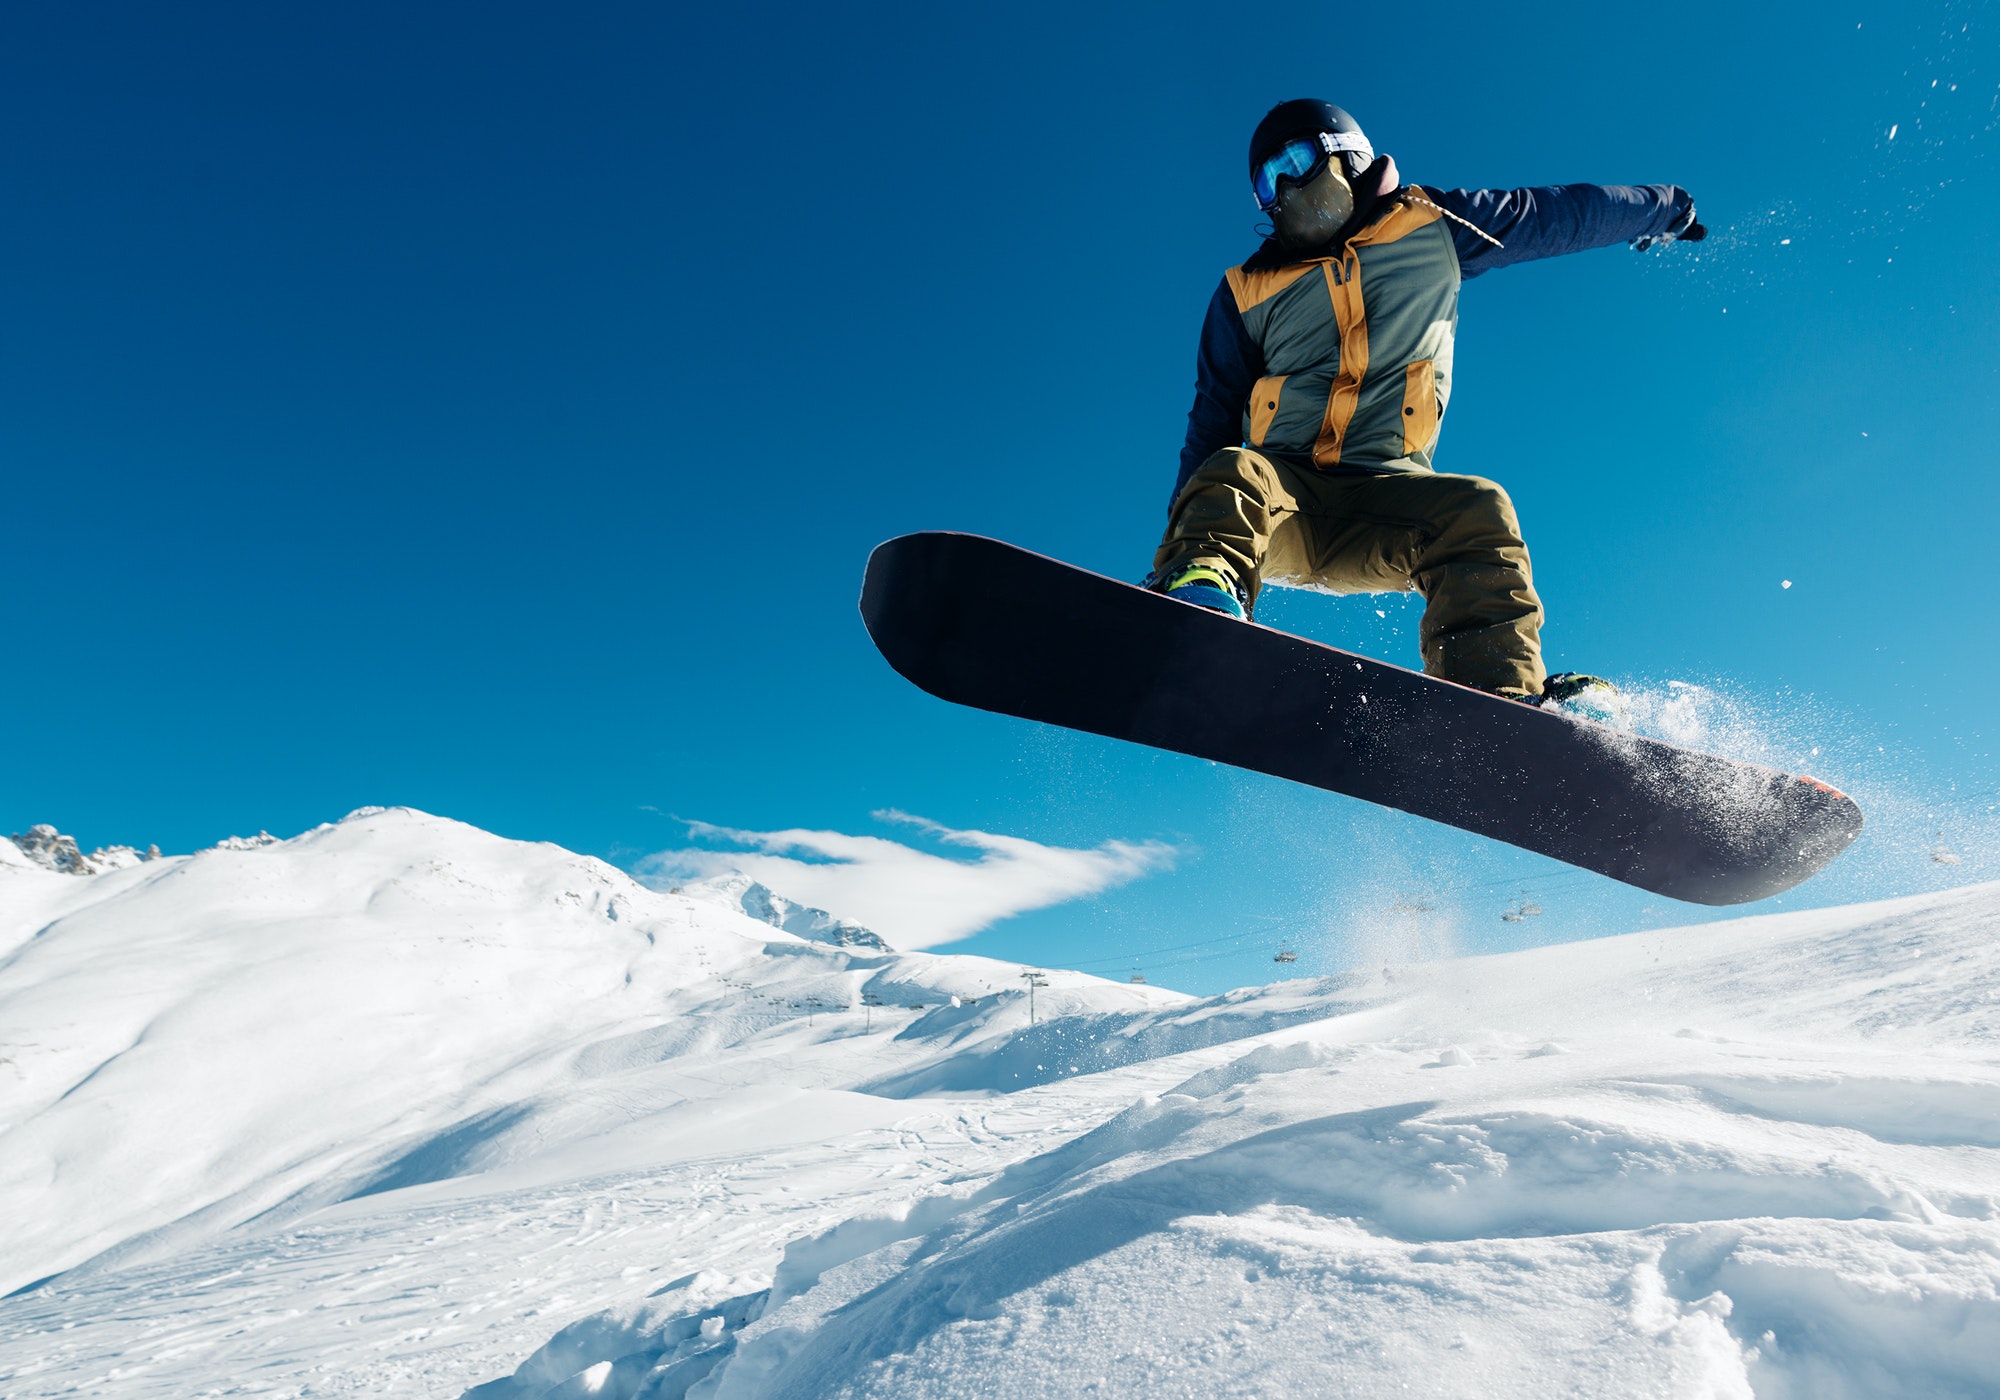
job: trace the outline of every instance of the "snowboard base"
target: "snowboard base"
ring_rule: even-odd
[[[892,668],[944,700],[1225,763],[1388,806],[1557,859],[1668,897],[1709,905],[1740,904],[1785,891],[1818,872],[1858,836],[1863,818],[1855,802],[1822,782],[1675,746],[1506,699],[1196,607],[983,536],[928,531],[887,540],[869,559],[860,606],[869,634]]]

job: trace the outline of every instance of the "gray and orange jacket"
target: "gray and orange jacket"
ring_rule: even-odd
[[[1693,201],[1679,187],[1566,185],[1508,190],[1392,189],[1358,217],[1358,229],[1323,255],[1297,260],[1269,241],[1248,261],[1227,271],[1207,310],[1198,356],[1196,388],[1174,498],[1199,465],[1220,448],[1244,444],[1291,463],[1334,472],[1427,472],[1449,399],[1459,284],[1494,268],[1664,233],[1689,221]]]

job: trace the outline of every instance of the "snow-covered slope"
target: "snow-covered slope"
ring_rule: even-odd
[[[264,850],[217,853],[81,878],[0,864],[1,1256],[18,1282],[69,1271],[0,1304],[0,1394],[575,1396],[1014,1395],[1969,1396],[2000,1390],[2000,886],[1251,989],[1207,1000],[1058,973],[1029,1018],[1013,965],[823,945],[706,902],[644,891],[601,863],[407,812],[368,813]]]
[[[884,1026],[918,1006],[946,1011],[930,1038],[951,1049],[1006,1018],[992,999],[1016,970],[979,959],[849,954],[703,902],[648,891],[603,862],[404,810],[365,811],[290,841],[134,865],[84,879],[13,865],[0,869],[0,1224],[0,1292],[63,1270],[156,1257],[255,1217],[269,1225],[332,1201],[506,1164],[741,1085],[817,1090],[912,1065],[912,1056],[857,1057],[833,1039],[805,1036],[824,1053],[798,1061],[783,1031],[871,999],[885,1002]],[[1149,1006],[1177,997],[1066,974],[1073,1005]],[[701,1086],[647,1068],[700,1060]],[[987,996],[986,1010],[949,1005]]]

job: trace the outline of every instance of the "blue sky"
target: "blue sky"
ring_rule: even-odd
[[[191,849],[260,826],[286,835],[364,804],[404,803],[621,861],[699,845],[679,818],[743,832],[844,832],[967,858],[966,831],[1078,850],[1173,848],[1125,883],[1001,923],[955,947],[1208,987],[1266,978],[1285,938],[1307,972],[1410,947],[1490,947],[1706,916],[1337,797],[945,706],[901,683],[871,650],[853,607],[868,547],[911,528],[973,529],[1128,578],[1144,573],[1172,480],[1201,313],[1218,274],[1254,246],[1241,148],[1272,101],[1311,93],[1346,105],[1411,179],[1441,186],[1673,180],[1692,190],[1713,238],[1645,258],[1620,248],[1500,272],[1467,286],[1442,468],[1497,477],[1515,494],[1535,557],[1552,665],[1610,673],[1664,699],[1669,680],[1704,683],[1715,743],[1813,764],[1869,806],[1865,843],[1790,905],[1998,875],[1993,537],[2000,501],[1994,142],[2000,59],[1990,4],[1288,8],[1279,22],[1216,6],[351,5],[330,9],[203,4],[12,7],[1,21],[0,529],[11,615],[0,829],[51,820],[84,840]],[[1409,663],[1416,614],[1407,601],[1286,597],[1262,620]],[[1527,894],[1549,912],[1514,925],[1497,913]]]

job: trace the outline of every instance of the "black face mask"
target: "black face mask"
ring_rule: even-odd
[[[1288,249],[1318,248],[1327,245],[1354,214],[1355,201],[1352,189],[1330,160],[1319,174],[1303,185],[1287,185],[1280,191],[1277,203],[1270,212],[1277,240]]]

